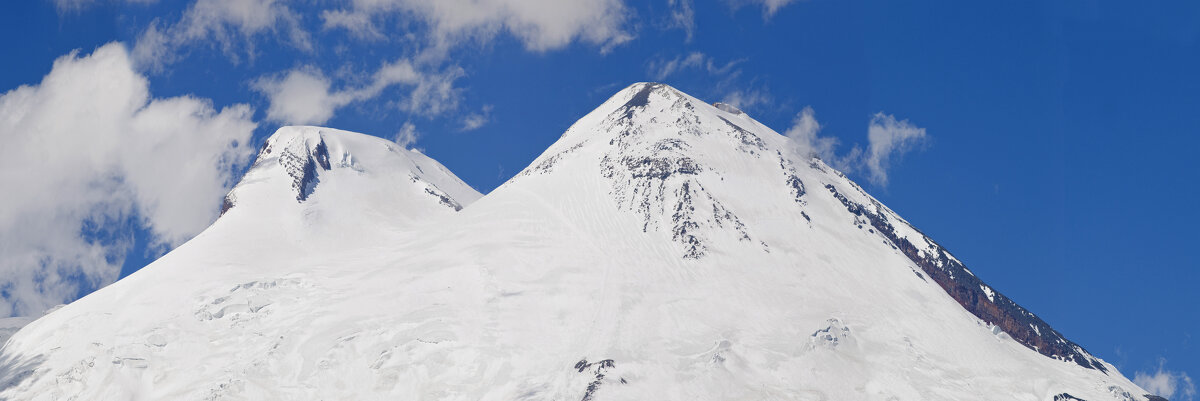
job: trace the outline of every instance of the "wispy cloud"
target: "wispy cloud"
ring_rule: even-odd
[[[369,13],[348,11],[348,10],[336,9],[338,10],[325,10],[320,14],[324,29],[329,30],[343,30],[349,33],[356,38],[371,41],[382,41],[387,40],[387,36],[381,31],[373,21],[372,17]]]
[[[633,39],[627,28],[629,10],[621,0],[569,0],[551,1],[529,0],[373,0],[353,2],[347,9],[330,10],[322,14],[326,28],[347,28],[359,36],[371,37],[388,18],[397,16],[415,18],[430,28],[427,34],[434,46],[452,47],[459,43],[478,40],[487,41],[499,33],[506,32],[520,39],[528,50],[545,51],[561,48],[575,41],[588,42],[609,49]],[[345,21],[354,21],[356,25],[348,25]]]
[[[393,141],[402,147],[407,148],[411,148],[416,142],[420,135],[416,129],[415,125],[410,122],[405,122],[393,137]]]
[[[40,84],[16,88],[0,97],[0,172],[0,187],[17,189],[0,198],[0,286],[7,294],[0,302],[0,315],[34,315],[53,305],[73,300],[81,289],[94,289],[116,280],[133,231],[137,224],[150,231],[155,247],[175,247],[215,220],[220,200],[233,182],[232,172],[254,154],[249,142],[256,125],[251,119],[252,111],[247,105],[235,105],[216,111],[209,100],[192,97],[151,98],[148,80],[137,72],[123,44],[104,45],[85,57],[74,52],[59,58]]]
[[[692,52],[685,56],[679,56],[673,59],[667,60],[655,60],[651,61],[648,67],[650,73],[655,80],[661,81],[682,69],[701,66],[706,62],[707,56],[699,52]]]
[[[888,185],[888,170],[894,160],[899,160],[906,154],[926,144],[928,138],[925,129],[915,126],[907,120],[898,120],[893,116],[879,112],[872,117],[868,129],[868,146],[862,157],[862,164],[868,172],[868,177],[875,185],[884,186]]]
[[[746,111],[750,111],[773,104],[774,99],[767,87],[755,84],[753,80],[742,79],[742,71],[739,67],[747,59],[735,59],[721,63],[703,52],[691,52],[670,58],[651,59],[647,64],[647,73],[654,81],[666,81],[674,76],[682,75],[687,78],[689,74],[699,74],[704,77],[710,90],[717,93],[722,102],[732,105]]]
[[[693,0],[668,0],[668,7],[670,11],[669,27],[684,30],[686,37],[686,42],[691,42],[696,30],[694,4]]]
[[[485,105],[478,113],[471,113],[464,117],[462,121],[462,131],[471,131],[480,128],[490,121],[491,117],[492,105]]]
[[[726,0],[729,5],[735,9],[745,6],[757,6],[761,7],[764,19],[768,19],[781,9],[790,4],[795,2],[797,0]]]
[[[632,39],[628,24],[631,12],[621,0],[574,0],[547,2],[538,0],[391,0],[351,1],[341,7],[303,11],[314,15],[303,15],[286,0],[195,0],[176,22],[155,20],[141,34],[132,53],[140,68],[156,72],[178,61],[188,47],[214,46],[235,62],[255,56],[255,47],[263,40],[278,40],[304,52],[316,51],[313,36],[344,29],[355,39],[366,41],[392,41],[391,28],[403,27],[404,35],[393,35],[403,42],[401,56],[373,71],[331,74],[313,62],[258,77],[250,85],[268,101],[267,119],[284,124],[322,124],[335,117],[341,108],[379,98],[382,93],[400,90],[399,100],[385,102],[412,116],[434,117],[457,108],[464,90],[456,83],[466,72],[449,61],[451,52],[459,46],[486,42],[503,33],[518,38],[529,51],[550,51],[578,42],[590,43],[605,51]],[[489,120],[491,116],[485,111],[466,115],[462,121],[464,130],[477,129]],[[305,31],[302,21],[320,21],[325,30]]]
[[[1194,382],[1186,372],[1169,370],[1165,369],[1166,358],[1160,358],[1158,368],[1154,373],[1140,372],[1135,372],[1134,383],[1153,394],[1175,400],[1193,400],[1196,394],[1196,390]]]
[[[463,75],[461,68],[453,66],[437,71],[423,70],[409,60],[401,59],[383,65],[373,73],[364,85],[333,90],[331,80],[322,72],[314,66],[302,66],[282,73],[261,77],[253,83],[254,89],[267,97],[270,105],[267,111],[267,119],[286,124],[323,124],[335,115],[337,110],[352,103],[366,101],[377,97],[390,87],[402,85],[407,91],[396,104],[401,110],[414,115],[430,116],[437,115],[457,107],[460,95],[453,82]]]
[[[733,105],[739,109],[748,110],[756,107],[771,104],[773,99],[769,91],[763,88],[757,89],[736,89],[729,92],[723,97],[722,102]]]
[[[868,125],[867,146],[865,150],[859,146],[855,146],[847,154],[837,155],[835,151],[838,142],[835,137],[824,137],[820,135],[822,127],[816,119],[815,114],[811,107],[805,107],[793,120],[792,126],[783,134],[791,140],[794,151],[802,157],[819,157],[828,164],[847,173],[863,172],[872,184],[885,188],[888,183],[888,171],[894,162],[899,160],[906,154],[927,144],[929,138],[924,128],[918,127],[906,120],[898,120],[893,116],[879,112],[872,116]]]
[[[655,80],[663,80],[677,73],[690,69],[700,69],[708,74],[736,78],[741,72],[735,72],[733,68],[746,60],[742,59],[733,60],[722,64],[716,63],[712,58],[701,52],[692,52],[686,55],[681,55],[671,59],[663,59],[651,60],[648,65],[648,71]]]
[[[834,149],[837,144],[837,139],[833,137],[823,137],[819,135],[822,127],[816,119],[814,110],[810,107],[806,107],[793,118],[793,125],[783,134],[790,139],[795,151],[800,155],[809,157],[815,156],[827,161],[835,160]]]
[[[270,34],[282,34],[291,45],[301,50],[310,51],[313,46],[309,33],[302,28],[300,15],[282,1],[276,0],[196,0],[183,14],[179,22],[167,23],[157,20],[143,31],[136,43],[133,52],[137,65],[148,70],[161,70],[164,66],[175,62],[181,48],[198,44],[215,43],[234,62],[240,61],[243,55],[252,59],[257,37]]]
[[[52,2],[59,13],[66,13],[79,12],[87,9],[95,5],[104,1],[105,0],[49,0]],[[148,4],[157,2],[157,0],[108,0],[115,2]]]

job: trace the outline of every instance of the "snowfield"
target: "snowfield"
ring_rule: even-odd
[[[14,335],[0,352],[0,398],[15,400],[1050,400],[1144,400],[1146,393],[1112,367],[1062,339],[1064,353],[1042,353],[998,328],[1007,323],[987,321],[955,299],[897,243],[898,237],[914,244],[918,256],[945,251],[822,161],[793,153],[787,139],[731,107],[717,108],[662,84],[636,84],[621,91],[578,122],[518,176],[483,197],[434,160],[376,137],[319,127],[283,127],[266,142],[255,165],[229,195],[224,214],[205,232],[134,274],[34,321]],[[975,285],[985,302],[1005,300],[999,290]],[[889,239],[868,218],[885,218],[894,228]],[[1038,319],[1027,330],[1041,336],[1051,330]],[[941,265],[960,263],[947,253]]]

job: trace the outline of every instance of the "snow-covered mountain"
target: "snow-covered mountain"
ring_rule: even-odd
[[[788,140],[733,107],[705,103],[665,85],[641,83],[622,90],[579,121],[522,173],[483,197],[430,158],[373,137],[325,128],[286,126],[268,140],[253,167],[226,199],[224,215],[199,236],[129,277],[38,319],[13,336],[0,354],[0,397],[8,399],[154,399],[255,400],[278,399],[624,400],[668,399],[911,400],[1146,400],[1146,392],[971,273],[954,256],[822,161],[794,153]]]

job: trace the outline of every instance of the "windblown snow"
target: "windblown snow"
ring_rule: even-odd
[[[483,197],[434,160],[378,138],[320,127],[284,127],[267,140],[254,166],[227,197],[222,217],[200,235],[133,275],[36,320],[15,334],[0,353],[0,398],[18,400],[282,400],[307,399],[530,400],[858,400],[1144,400],[1146,392],[977,278],[950,254],[822,161],[792,152],[787,139],[733,107],[710,105],[665,85],[638,83],[621,91],[580,120],[518,176]]]

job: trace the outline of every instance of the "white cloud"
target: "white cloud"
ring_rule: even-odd
[[[869,179],[878,186],[886,186],[888,182],[888,170],[893,158],[898,159],[907,153],[925,144],[927,139],[926,130],[913,125],[907,120],[898,121],[892,116],[879,112],[872,117],[868,129],[868,148],[862,155],[861,163],[867,171]]]
[[[694,4],[693,0],[667,0],[670,11],[670,16],[669,27],[681,29],[686,33],[686,42],[690,42],[694,35],[695,29]]]
[[[221,198],[231,185],[233,167],[247,163],[254,150],[247,144],[256,125],[251,119],[252,111],[246,104],[215,110],[209,101],[188,96],[162,99],[151,98],[147,79],[135,71],[125,46],[112,42],[81,58],[76,52],[59,58],[40,84],[20,87],[0,95],[0,186],[11,189],[0,200],[0,308],[0,315],[32,315],[56,304],[73,300],[81,290],[92,289],[115,281],[129,245],[131,224],[148,228],[155,246],[175,247],[207,226],[217,215]],[[128,224],[135,214],[140,220]]]
[[[267,113],[268,119],[286,124],[322,124],[331,119],[337,110],[350,104],[376,98],[391,86],[404,86],[410,91],[395,104],[400,109],[413,114],[429,116],[437,115],[456,107],[460,96],[453,83],[462,76],[462,70],[457,67],[446,68],[441,71],[420,71],[409,60],[398,60],[381,66],[363,86],[332,90],[332,82],[318,69],[311,66],[299,67],[282,73],[259,78],[253,84],[254,89],[267,97],[270,104]]]
[[[764,89],[736,89],[727,93],[721,102],[732,105],[743,110],[749,110],[757,106],[770,104],[773,101],[771,95]]]
[[[756,2],[760,3],[763,8],[764,15],[767,17],[773,16],[778,10],[791,3],[795,0],[759,0]]]
[[[351,0],[331,9],[315,11],[326,30],[346,29],[354,39],[379,41],[397,38],[405,42],[405,55],[394,63],[386,64],[373,72],[328,74],[310,64],[258,78],[251,85],[269,100],[268,119],[289,124],[322,124],[333,118],[342,107],[374,99],[395,86],[402,88],[401,96],[389,97],[388,106],[415,115],[432,117],[457,108],[462,90],[454,85],[465,73],[458,65],[448,65],[450,52],[464,43],[483,43],[502,33],[514,35],[531,51],[546,51],[561,48],[578,41],[597,45],[604,51],[632,39],[626,28],[629,10],[621,0]],[[186,47],[206,44],[218,47],[236,63],[244,56],[253,58],[255,43],[274,34],[302,51],[314,51],[314,43],[301,24],[303,19],[289,0],[195,0],[175,23],[154,20],[141,34],[132,53],[139,67],[156,72],[180,59]],[[464,129],[474,129],[487,121],[487,114],[472,114],[464,117]],[[393,36],[391,30],[393,24],[401,34]]]
[[[666,79],[670,76],[688,69],[697,68],[701,69],[711,75],[726,75],[726,82],[736,78],[740,75],[740,71],[735,71],[731,72],[736,66],[746,60],[742,59],[730,61],[722,65],[718,66],[712,58],[700,52],[692,52],[686,55],[681,55],[669,60],[663,59],[655,60],[651,60],[648,66],[649,72],[654,79],[660,81]]]
[[[886,186],[888,182],[888,171],[893,161],[927,143],[928,137],[924,128],[917,127],[906,120],[899,121],[893,116],[881,112],[873,115],[868,126],[868,144],[866,150],[857,145],[844,155],[837,155],[835,151],[838,141],[835,137],[824,137],[820,135],[822,127],[815,117],[815,113],[811,107],[806,107],[793,118],[792,126],[783,134],[789,139],[796,154],[802,157],[816,156],[821,158],[825,163],[846,173],[865,172],[868,180],[879,186]]]
[[[1135,372],[1134,383],[1153,394],[1175,400],[1193,400],[1196,394],[1196,389],[1193,381],[1186,372],[1177,372],[1164,369],[1167,360],[1160,358],[1157,371],[1153,373]]]
[[[485,105],[480,112],[468,114],[462,121],[462,131],[469,131],[477,129],[489,122],[491,118],[491,111],[494,107],[491,105]]]
[[[431,40],[437,48],[474,39],[487,40],[501,32],[507,32],[520,39],[528,50],[543,51],[561,48],[577,40],[595,44],[607,49],[633,39],[626,29],[628,10],[621,0],[441,0],[437,1],[419,0],[353,0],[351,8],[344,10],[333,10],[323,14],[326,28],[346,27],[345,21],[368,21],[370,25],[359,25],[351,31],[361,35],[365,32],[378,31],[376,25],[388,15],[400,14],[416,18],[429,26]]]
[[[402,110],[412,114],[427,116],[435,116],[457,108],[461,97],[461,90],[453,85],[457,80],[465,75],[464,70],[457,66],[444,67],[439,71],[418,71],[417,77],[414,82],[404,82],[411,87],[407,97],[400,100],[397,105]],[[376,82],[380,82],[381,78],[377,77]]]
[[[673,74],[683,69],[702,66],[706,62],[707,58],[703,53],[697,52],[693,52],[685,56],[679,56],[671,60],[657,61],[652,61],[649,67],[655,80],[663,80]]]
[[[77,12],[95,5],[96,0],[52,0],[56,8],[60,13],[67,12]]]
[[[749,81],[742,79],[742,70],[737,67],[747,59],[737,59],[718,64],[715,59],[701,52],[692,52],[685,55],[679,55],[671,59],[663,58],[651,60],[647,65],[647,73],[654,81],[665,81],[672,76],[694,70],[699,71],[704,75],[705,81],[713,92],[720,94],[721,102],[732,105],[750,113],[761,106],[771,105],[774,100],[769,91],[765,86],[754,85],[753,80]]]
[[[344,29],[352,35],[360,39],[379,41],[388,39],[371,20],[371,16],[365,13],[353,12],[345,10],[324,10],[321,14],[321,18],[325,29]]]
[[[816,156],[831,163],[835,160],[834,149],[837,143],[837,139],[832,137],[821,137],[819,134],[822,127],[815,117],[815,113],[811,107],[805,107],[793,120],[793,125],[784,133],[792,142],[795,151],[800,155],[806,157]]]
[[[59,13],[79,12],[91,7],[100,2],[99,0],[51,0],[55,6]],[[122,0],[123,2],[130,3],[139,3],[146,4],[155,2],[158,0]]]
[[[420,135],[420,134],[416,129],[415,125],[410,122],[405,122],[397,133],[393,136],[393,141],[402,147],[406,148],[411,148],[414,143],[416,142]]]
[[[220,46],[223,52],[235,62],[240,61],[238,45],[244,46],[246,56],[254,57],[254,37],[267,33],[281,34],[296,48],[307,51],[312,49],[312,43],[308,33],[301,28],[299,15],[279,0],[198,0],[185,11],[179,21],[160,28],[157,20],[140,35],[133,52],[138,65],[150,69],[160,69],[176,60],[176,52],[182,47],[211,40]]]
[[[267,119],[291,125],[323,124],[332,117],[336,109],[344,106],[353,100],[350,96],[331,92],[331,82],[318,70],[311,67],[303,67],[287,71],[284,75],[260,78],[253,85],[255,89],[268,97],[269,105],[267,112]]]
[[[770,18],[779,10],[796,1],[794,0],[726,0],[732,7],[737,8],[748,5],[756,5],[762,7],[763,17],[766,18]]]

